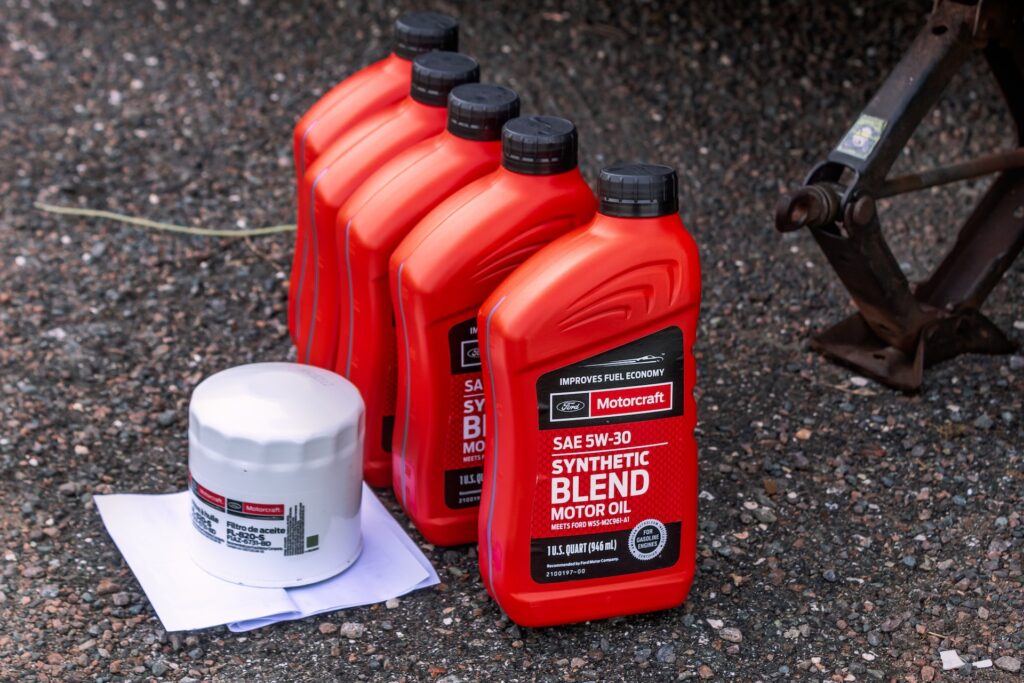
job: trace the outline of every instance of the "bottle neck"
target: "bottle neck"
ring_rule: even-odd
[[[637,235],[652,231],[664,230],[671,231],[681,231],[685,229],[678,213],[653,217],[625,217],[613,216],[597,212],[595,216],[594,226],[598,229]]]
[[[411,59],[404,58],[393,52],[385,58],[383,66],[386,71],[411,77],[413,63]]]
[[[462,137],[455,134],[446,128],[442,134],[444,144],[458,150],[464,150],[471,153],[483,150],[490,152],[495,151],[500,160],[501,148],[501,139],[489,140],[475,140]]]

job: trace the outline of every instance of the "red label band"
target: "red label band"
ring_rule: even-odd
[[[257,504],[253,503],[243,502],[242,508],[242,512],[247,514],[269,516],[277,516],[279,517],[284,515],[284,505]]]
[[[628,415],[668,410],[672,409],[672,383],[667,382],[660,384],[590,391],[590,417],[602,417]]]
[[[220,508],[224,508],[225,504],[225,497],[218,495],[195,482],[195,490],[197,495],[204,500]]]

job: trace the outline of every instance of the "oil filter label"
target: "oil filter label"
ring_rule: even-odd
[[[279,552],[286,556],[298,555],[317,550],[319,546],[319,534],[306,535],[306,506],[300,502],[290,505],[279,503],[258,503],[232,499],[219,494],[201,485],[190,473],[189,480],[193,527],[209,541],[237,550],[256,553]]]
[[[455,409],[451,414],[446,429],[445,449],[444,496],[446,505],[453,509],[479,506],[482,487],[485,434],[484,397],[476,318],[471,318],[451,327],[448,334],[450,358],[450,399]]]
[[[539,467],[531,521],[531,577],[540,583],[607,577],[670,567],[679,559],[683,511],[681,491],[683,481],[684,405],[683,331],[673,326],[590,358],[542,375],[537,383],[538,420],[540,429]]]

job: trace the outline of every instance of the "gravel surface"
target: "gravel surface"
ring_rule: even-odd
[[[338,78],[386,54],[388,26],[400,3],[364,2],[130,2],[0,0],[0,255],[0,539],[0,678],[7,680],[484,680],[615,680],[1018,681],[1024,643],[1024,427],[1024,356],[963,357],[929,371],[923,393],[909,398],[865,381],[807,351],[807,337],[848,312],[847,296],[807,234],[778,235],[769,218],[779,191],[795,184],[841,135],[920,26],[930,3],[868,2],[532,3],[438,5],[463,16],[464,49],[481,59],[486,77],[518,89],[526,111],[564,114],[578,121],[586,174],[613,160],[641,158],[675,164],[681,171],[683,216],[704,252],[705,298],[700,343],[701,512],[698,575],[686,606],[668,612],[544,630],[519,629],[487,598],[476,574],[474,548],[426,548],[444,580],[441,586],[388,603],[232,636],[225,628],[166,634],[101,524],[91,496],[116,491],[164,492],[182,489],[186,475],[186,406],[191,389],[205,376],[234,364],[291,357],[285,318],[289,237],[242,240],[187,238],[36,212],[33,201],[103,208],[196,225],[254,227],[292,219],[290,129],[297,117]],[[1014,138],[997,93],[980,66],[960,76],[899,164],[904,170],[1009,146]],[[910,277],[924,277],[986,185],[976,181],[881,203],[883,224]],[[1024,261],[1017,261],[985,310],[1019,341],[1024,334]],[[948,648],[969,662],[991,659],[990,669],[943,673],[939,652]]]

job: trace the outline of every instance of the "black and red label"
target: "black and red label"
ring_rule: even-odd
[[[479,506],[482,487],[485,440],[484,395],[476,319],[472,318],[451,326],[448,334],[451,378],[450,399],[454,408],[449,417],[445,442],[444,501],[449,508],[458,509]]]
[[[189,472],[189,488],[192,493],[192,519],[194,528],[212,542],[237,550],[259,553],[270,552],[282,552],[284,556],[298,555],[317,550],[319,546],[319,532],[307,535],[305,503],[298,501],[291,504],[281,503],[260,503],[236,500],[217,493],[200,484]]]
[[[683,336],[678,326],[669,328],[541,376],[537,383],[538,420],[541,438],[540,459],[531,523],[531,576],[539,583],[606,577],[670,567],[679,559],[684,500],[679,494],[683,480],[684,407]]]

